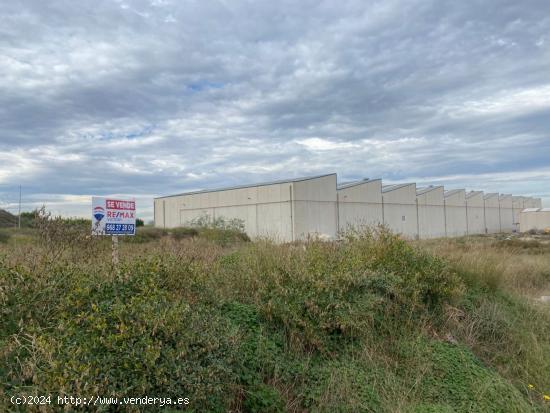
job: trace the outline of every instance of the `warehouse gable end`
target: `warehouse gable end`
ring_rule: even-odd
[[[485,206],[484,191],[471,191],[466,194],[467,230],[468,235],[483,234],[486,232],[485,215]]]
[[[444,237],[446,233],[445,203],[444,186],[429,186],[429,187],[417,189],[417,209],[419,234],[419,238],[423,239]]]
[[[156,226],[162,221],[167,228],[190,225],[205,216],[207,220],[221,219],[241,221],[247,233],[251,238],[266,237],[278,242],[284,242],[315,235],[321,235],[333,239],[336,235],[336,174],[327,174],[317,176],[267,182],[207,190],[196,191],[162,197],[155,199],[156,207],[161,202],[167,206],[162,218],[160,212],[155,218]]]
[[[367,226],[376,226],[383,223],[382,199],[382,183],[381,179],[365,179],[348,183],[337,186],[338,218],[338,224],[339,232],[343,233],[353,228],[358,229]]]
[[[484,203],[485,225],[485,233],[497,233],[501,232],[500,200],[499,193],[489,193],[484,195]]]
[[[453,190],[444,191],[445,223],[446,236],[453,237],[466,235],[468,233],[467,222],[466,195],[466,191],[463,189],[457,189]]]
[[[388,185],[382,187],[382,196],[384,219],[384,223],[393,231],[410,238],[418,238],[419,235],[416,192],[416,183],[405,183],[407,184]]]

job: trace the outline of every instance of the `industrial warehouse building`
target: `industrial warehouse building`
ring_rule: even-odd
[[[542,208],[542,200],[539,198],[524,197],[524,209],[527,208],[538,208],[538,209]]]
[[[527,208],[520,212],[519,217],[519,224],[521,232],[525,232],[533,230],[538,231],[550,232],[550,208]],[[538,204],[537,200],[535,200],[534,204]]]
[[[365,179],[360,181],[344,184],[337,187],[338,217],[338,227],[341,232],[348,230],[350,227],[359,228],[365,226],[375,226],[383,223],[382,187],[382,183],[381,179]]]
[[[411,238],[416,238],[418,235],[418,219],[416,203],[416,183],[382,186],[383,221],[386,226],[395,233],[399,233]]]
[[[486,195],[481,191],[467,192],[463,189],[445,191],[442,185],[416,189],[416,183],[392,185],[382,185],[382,179],[369,179],[338,185],[336,173],[317,176],[185,193],[156,198],[154,202],[155,226],[165,228],[193,225],[199,220],[236,219],[242,223],[247,234],[253,239],[265,237],[278,242],[286,242],[305,239],[310,236],[319,236],[332,240],[351,227],[373,226],[383,224],[393,231],[409,238],[426,238],[449,237],[497,232],[509,232],[519,229],[520,212],[529,205],[536,209],[542,207],[540,199],[492,193]]]
[[[484,193],[481,191],[471,191],[466,194],[466,205],[467,227],[467,231],[466,231],[468,235],[481,234],[485,233],[486,226],[485,225],[485,216],[484,205],[485,207]]]
[[[154,208],[155,226],[167,228],[190,225],[199,218],[206,217],[213,220],[218,218],[237,219],[243,222],[246,232],[251,238],[267,237],[280,242],[285,242],[304,238],[311,234],[324,234],[330,237],[335,237],[337,232],[336,173],[327,175],[219,189],[186,193],[155,199]]]
[[[519,231],[519,215],[521,211],[525,208],[524,203],[524,199],[526,199],[522,196],[514,196],[512,197],[513,209],[513,229]]]
[[[464,189],[455,189],[455,190],[444,191],[445,217],[445,222],[446,236],[451,237],[463,236],[467,234],[467,223],[466,200],[466,193]]]
[[[485,229],[485,233],[497,233],[501,232],[500,227],[500,198],[498,193],[489,193],[484,196],[484,211]]]
[[[513,228],[513,221],[512,194],[504,194],[499,196],[500,214],[500,228],[501,232],[512,232]]]
[[[446,236],[445,219],[445,213],[444,186],[431,186],[426,188],[417,189],[417,204],[418,226],[418,237],[422,239],[437,238]]]

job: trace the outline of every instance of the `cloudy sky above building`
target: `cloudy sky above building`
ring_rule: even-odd
[[[365,177],[383,177],[387,183],[408,181],[462,188],[541,196],[550,207],[550,3],[546,0],[489,0],[479,1],[423,0],[343,1],[212,1],[162,0],[30,1],[3,2],[0,14],[0,205],[13,209],[21,184],[25,210],[45,203],[51,210],[68,215],[87,215],[92,194],[120,194],[136,196],[143,217],[152,218],[152,197],[190,190],[334,172],[344,181]]]

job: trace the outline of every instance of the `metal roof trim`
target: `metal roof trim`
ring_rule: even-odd
[[[374,182],[383,180],[380,178],[375,179],[365,178],[365,179],[357,181],[350,182],[338,185],[337,188],[338,190],[342,189],[346,189],[352,187],[367,183],[371,183]]]
[[[466,193],[466,198],[470,198],[474,196],[482,195],[482,198],[484,193],[483,191],[470,191]]]
[[[442,185],[438,185],[436,186],[430,186],[421,188],[417,188],[417,192],[416,190],[417,195],[420,195],[433,191],[437,189],[444,188],[444,186]]]
[[[461,192],[462,192],[466,193],[465,189],[455,189],[451,190],[448,190],[444,192],[444,196],[447,197],[452,196]]]
[[[331,176],[336,176],[336,173],[331,173],[327,174],[297,178],[293,179],[281,180],[242,185],[229,187],[225,187],[212,189],[207,189],[176,194],[163,196],[159,197],[155,197],[154,199],[161,199],[182,196],[208,193],[217,192],[240,189],[250,188],[264,186],[275,185],[279,184],[300,182],[310,180]]]
[[[401,184],[387,185],[382,187],[382,191],[383,193],[392,191],[403,188],[408,186],[415,185],[417,185],[414,183],[403,183],[405,184]]]

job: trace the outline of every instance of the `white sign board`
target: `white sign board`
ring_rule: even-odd
[[[97,235],[135,235],[136,212],[134,199],[118,199],[107,197],[92,197],[92,234]]]

